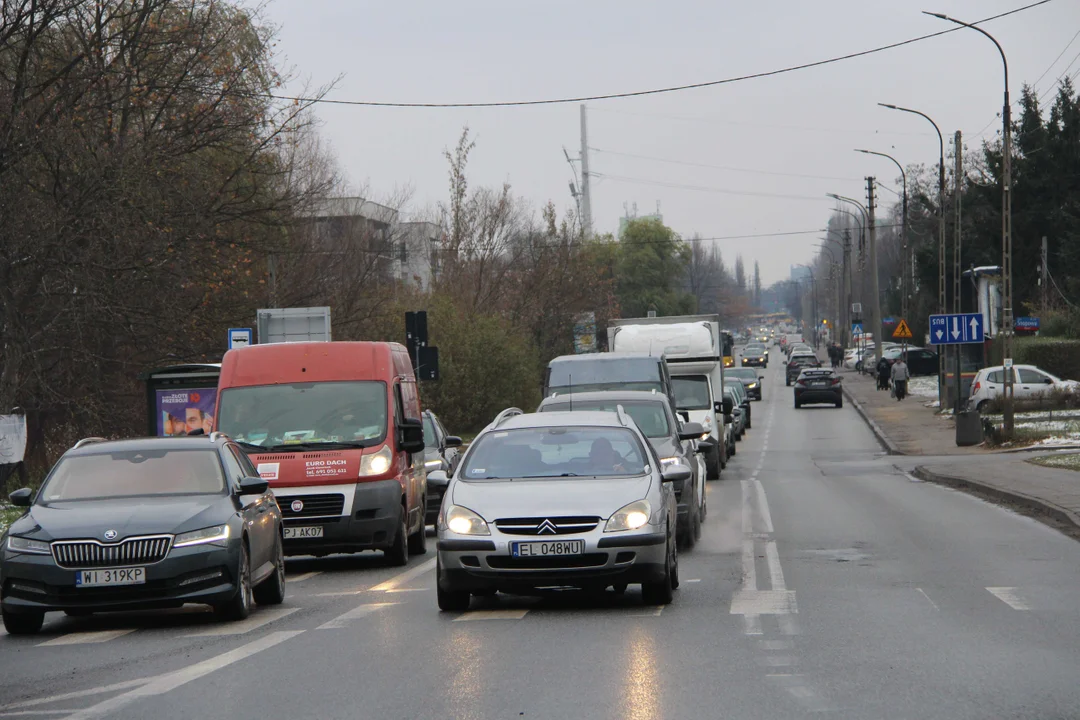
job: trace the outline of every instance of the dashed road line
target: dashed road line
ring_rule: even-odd
[[[987,587],[985,589],[1015,610],[1031,610],[1030,606],[1024,598],[1019,593],[1019,589],[1015,587]]]
[[[43,647],[103,643],[134,632],[137,628],[79,632],[72,632],[38,644],[37,647]]]
[[[436,557],[431,559],[415,567],[409,569],[371,588],[369,590],[375,592],[392,590],[407,583],[413,579],[434,569],[436,565]]]
[[[321,630],[346,628],[353,621],[364,617],[386,607],[394,606],[398,603],[369,603],[360,605],[333,619],[324,623],[315,629]]]
[[[467,612],[454,619],[454,622],[479,621],[516,620],[521,620],[528,614],[529,609],[510,609],[480,610]]]
[[[293,583],[302,582],[321,574],[324,571],[310,571],[286,578],[286,582]]]
[[[931,605],[935,610],[939,610],[939,607],[937,605],[928,595],[922,588],[916,588],[916,591],[920,593]]]
[[[242,621],[222,623],[204,630],[185,634],[183,637],[206,637],[233,636],[247,633],[281,619],[297,611],[299,607],[284,608],[261,609]]]

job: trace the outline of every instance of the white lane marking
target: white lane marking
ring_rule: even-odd
[[[774,541],[767,541],[766,546],[766,558],[769,571],[772,590],[786,590],[785,582],[776,544]]]
[[[1015,587],[988,587],[985,589],[1015,610],[1029,610],[1031,609],[1028,603],[1019,593],[1019,589]]]
[[[437,559],[433,558],[415,567],[409,569],[392,578],[369,589],[371,591],[375,592],[392,590],[435,568]]]
[[[67,720],[90,720],[115,716],[118,710],[140,699],[165,694],[187,683],[195,680],[282,643],[302,633],[304,631],[278,631],[230,651],[175,671],[154,677],[140,687],[134,689],[69,715]]]
[[[398,603],[371,603],[360,605],[353,609],[317,627],[318,630],[330,629],[338,629],[346,627],[352,621],[364,617],[380,609],[398,604]]]
[[[353,596],[368,592],[365,590],[351,590],[349,591],[344,591],[328,592],[315,594],[315,597],[330,597]]]
[[[760,482],[755,479],[754,482],[756,493],[758,508],[762,518],[764,527],[764,532],[770,533],[774,532],[770,511],[763,486]]]
[[[300,608],[281,608],[261,609],[242,621],[221,623],[213,627],[184,635],[184,637],[205,637],[230,636],[244,634],[273,622],[291,614]]]
[[[295,582],[302,582],[318,575],[322,574],[323,571],[311,571],[309,572],[301,573],[295,576],[287,577],[286,582],[294,583]]]
[[[41,717],[63,715],[69,714],[78,710],[76,709],[57,709],[55,710],[31,710],[8,712],[0,712],[0,718],[13,717]]]
[[[744,538],[753,534],[752,517],[751,496],[749,490],[751,481],[745,480],[740,481],[742,492],[741,513],[742,531]],[[745,555],[746,552],[745,541],[743,550],[744,554],[743,562],[744,576],[744,583],[747,576],[746,571],[747,567]],[[751,562],[750,567],[752,571],[753,566]]]
[[[467,612],[460,616],[454,619],[454,622],[473,621],[504,620],[522,620],[527,614],[530,609],[498,609],[496,610],[482,610]]]
[[[792,640],[760,640],[759,645],[762,650],[789,650],[793,648],[794,644]]]
[[[38,706],[74,699],[113,692],[117,692],[144,685],[154,678],[141,678],[104,686],[95,687],[85,690],[71,692],[8,704],[0,707],[0,711],[5,711]]]
[[[77,644],[93,644],[106,642],[133,632],[137,629],[135,628],[80,632],[75,632],[60,636],[51,640],[38,644],[38,647],[76,645]]]
[[[384,591],[389,594],[394,593],[421,592],[425,592],[430,590],[430,588],[397,588]]]
[[[744,634],[749,635],[763,635],[763,630],[760,616],[756,615],[744,615],[744,626],[745,624]]]
[[[763,666],[772,667],[788,667],[797,664],[797,658],[790,656],[780,656],[766,655],[760,661]]]
[[[691,579],[687,579],[682,581],[682,582],[689,583],[696,583],[701,582],[701,578],[695,578]]]
[[[932,606],[935,610],[939,610],[939,607],[934,602],[922,588],[916,588],[916,591],[920,593]]]
[[[778,618],[778,622],[781,633],[788,636],[799,635],[799,630],[795,617],[791,615],[782,615]]]

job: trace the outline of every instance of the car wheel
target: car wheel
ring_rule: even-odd
[[[222,605],[215,607],[216,614],[223,619],[233,621],[243,620],[249,616],[253,602],[253,592],[251,584],[250,561],[246,540],[242,545],[237,573],[238,583],[237,591],[231,600]]]
[[[841,398],[835,403],[836,408],[841,409],[843,408],[843,399]]]
[[[278,536],[275,543],[275,568],[271,576],[255,587],[253,593],[254,601],[259,605],[274,605],[281,604],[285,598],[285,561],[282,538]]]
[[[751,429],[752,427],[752,418],[751,414],[748,413],[746,426],[746,429]]]
[[[665,571],[663,579],[657,582],[647,583],[642,583],[642,595],[645,605],[666,605],[671,603],[673,599],[674,582],[673,575],[673,557],[675,553],[674,544],[669,536],[667,543],[667,558],[665,564]]]
[[[794,408],[796,409],[800,409],[801,407],[801,403],[796,399],[794,402]]]
[[[406,514],[405,507],[401,506],[401,516],[397,532],[392,545],[384,551],[384,555],[388,564],[392,566],[403,566],[408,563],[409,553],[408,531],[406,521]]]
[[[617,595],[622,595],[626,592],[628,585],[625,583],[619,583],[612,586],[612,591]]]
[[[790,379],[786,377],[785,380],[785,385],[790,387],[791,383]]]
[[[699,541],[702,534],[702,528],[705,510],[704,507],[699,507],[698,511],[695,515],[695,519],[692,530],[692,541],[691,546],[695,545]]]
[[[457,591],[445,589],[440,579],[441,573],[441,565],[437,565],[436,583],[437,587],[437,601],[439,609],[443,611],[458,612],[468,611],[471,598],[470,592],[464,591]]]
[[[706,475],[708,480],[718,479],[725,463],[722,462],[722,454],[720,444],[716,444],[709,452],[705,458]]]
[[[978,403],[976,407],[976,411],[981,414],[986,411],[988,405],[988,401],[984,400]]]
[[[7,632],[12,635],[27,635],[36,633],[42,628],[44,617],[44,613],[35,612],[25,613],[14,613],[3,611],[3,623]]]
[[[478,597],[493,597],[497,595],[497,588],[482,588],[484,589],[476,590],[472,591],[471,595]]]
[[[411,555],[422,555],[426,553],[426,524],[422,521],[418,530],[408,538],[408,553]],[[422,517],[426,515],[426,500],[422,511]]]

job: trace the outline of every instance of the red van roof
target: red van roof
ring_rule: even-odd
[[[334,342],[275,343],[251,346],[229,350],[222,360],[219,388],[267,385],[280,383],[373,380],[388,380],[396,375],[392,353],[396,350],[405,353],[405,348],[398,343],[376,342]]]

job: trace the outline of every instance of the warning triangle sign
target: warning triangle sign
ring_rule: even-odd
[[[892,334],[893,339],[912,339],[913,335],[909,327],[904,319],[901,319]]]

